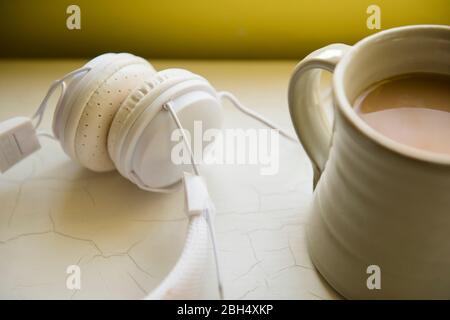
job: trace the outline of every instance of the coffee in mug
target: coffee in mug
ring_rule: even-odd
[[[391,139],[409,146],[437,153],[450,154],[450,76],[442,74],[422,73],[415,73],[398,76],[376,83],[364,91],[356,100],[353,106],[359,116],[374,129]]]

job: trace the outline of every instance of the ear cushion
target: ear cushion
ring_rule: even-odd
[[[142,85],[138,87],[125,99],[117,112],[111,125],[108,137],[108,149],[111,159],[116,163],[119,141],[123,139],[127,132],[127,128],[129,128],[139,116],[149,105],[144,100],[153,100],[159,95],[175,85],[188,79],[200,77],[186,70],[180,69],[167,69],[157,73],[152,77],[145,81]]]
[[[127,54],[104,55],[101,59],[92,61],[87,65],[93,68],[75,85],[63,107],[66,114],[61,116],[59,138],[64,150],[74,159],[84,166],[95,171],[106,171],[114,169],[114,165],[109,156],[107,149],[107,138],[110,126],[116,112],[122,102],[132,89],[156,72],[150,64],[143,59]]]
[[[53,120],[53,133],[59,140],[60,134],[63,128],[61,127],[66,124],[60,119],[63,117],[63,113],[67,116],[68,112],[68,108],[64,108],[64,106],[67,106],[69,99],[72,98],[74,93],[80,82],[86,74],[81,72],[81,74],[75,75],[72,79],[67,85],[66,89],[65,94],[59,102],[55,109]],[[91,68],[98,67],[104,64],[110,63],[116,55],[115,53],[107,53],[100,55],[89,61],[82,68]]]
[[[107,147],[107,139],[111,124],[118,109],[122,102],[135,86],[142,82],[145,77],[149,75],[148,70],[140,65],[131,65],[119,70],[110,77],[93,93],[80,118],[75,138],[75,151],[78,159],[82,164],[91,169],[97,171],[102,171],[114,169],[114,165],[110,159]]]

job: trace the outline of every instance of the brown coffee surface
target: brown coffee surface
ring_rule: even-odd
[[[450,154],[450,76],[446,75],[422,73],[416,73],[399,76],[382,81],[365,90],[355,101],[354,108],[357,113],[367,124],[387,137],[403,144],[413,147],[437,153]]]

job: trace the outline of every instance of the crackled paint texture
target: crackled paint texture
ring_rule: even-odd
[[[141,191],[116,172],[97,174],[82,168],[63,153],[57,142],[42,139],[42,149],[0,177],[0,298],[17,299],[137,299],[142,298],[160,282],[177,260],[184,242],[187,220],[183,212],[184,202],[183,191],[167,195]],[[305,224],[308,204],[312,194],[312,172],[303,150],[291,142],[280,140],[280,172],[273,176],[260,176],[258,166],[232,165],[201,167],[217,209],[216,225],[227,299],[330,299],[339,297],[324,281],[313,267],[307,252],[305,240]],[[187,68],[208,78],[215,87],[232,91],[247,105],[293,132],[287,109],[286,92],[288,79],[295,62],[226,62],[158,61],[154,67],[161,69],[171,66]],[[30,115],[42,98],[52,80],[81,65],[84,61],[0,61],[0,121],[15,115]],[[225,105],[225,128],[263,127],[236,111],[229,105]],[[66,286],[66,267],[74,264],[81,267],[81,290],[69,290]],[[212,258],[209,273],[205,278],[204,298],[217,298]],[[50,128],[51,115],[47,112],[43,127]]]

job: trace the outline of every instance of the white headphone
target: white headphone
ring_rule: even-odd
[[[40,124],[49,99],[58,87],[62,88],[53,119],[53,137],[59,140],[62,147],[69,156],[88,169],[99,172],[117,169],[120,174],[141,188],[149,191],[166,192],[174,190],[184,180],[186,207],[189,223],[185,246],[179,260],[167,277],[147,298],[156,299],[192,298],[200,289],[208,255],[208,229],[211,238],[216,260],[219,294],[223,299],[223,293],[213,225],[211,220],[214,209],[203,180],[200,175],[187,138],[183,137],[190,153],[195,176],[185,173],[190,168],[174,164],[170,158],[172,143],[169,138],[176,127],[192,132],[194,121],[201,121],[204,129],[221,128],[222,118],[221,98],[227,98],[242,111],[275,129],[288,138],[297,141],[265,119],[242,106],[233,95],[227,92],[217,92],[205,78],[182,69],[169,69],[157,72],[145,59],[126,53],[108,53],[97,57],[79,69],[54,82],[43,101],[32,118],[17,117],[0,123],[0,171],[5,171],[40,147],[38,135],[52,135],[35,131]]]

